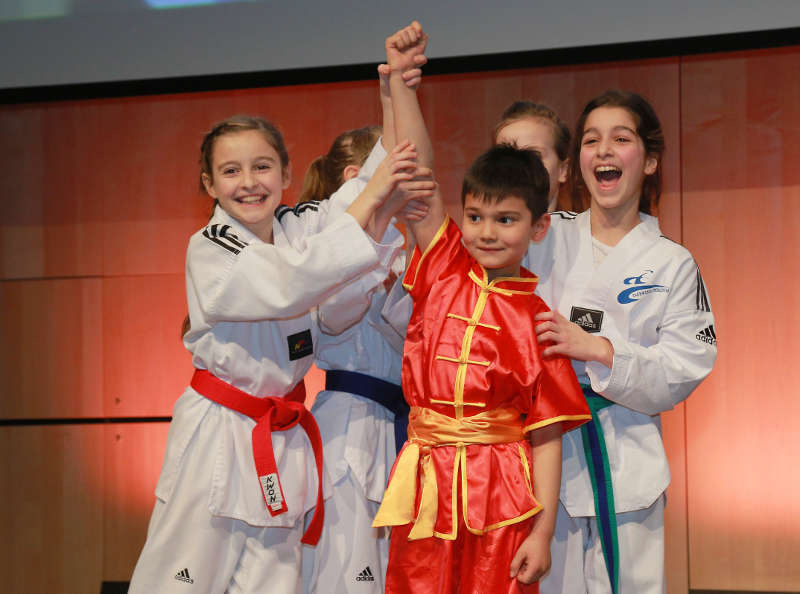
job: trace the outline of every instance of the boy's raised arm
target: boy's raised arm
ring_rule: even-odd
[[[388,37],[385,44],[388,64],[391,70],[389,80],[397,139],[408,139],[416,146],[419,166],[433,169],[434,157],[431,141],[422,114],[415,89],[409,88],[403,78],[403,73],[417,67],[419,56],[423,55],[427,44],[427,37],[417,21]],[[420,221],[408,220],[408,226],[420,249],[424,251],[428,246],[445,219],[445,210],[437,188],[430,202],[430,209],[427,215]]]

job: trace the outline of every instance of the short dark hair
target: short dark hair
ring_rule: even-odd
[[[485,201],[499,201],[510,196],[522,198],[532,215],[532,220],[536,221],[547,211],[549,191],[549,175],[539,156],[535,151],[517,148],[509,145],[497,145],[486,151],[475,160],[465,175],[462,186],[461,200],[463,205],[468,194]]]
[[[636,132],[643,142],[646,156],[657,158],[657,166],[655,172],[644,177],[639,205],[639,210],[647,214],[656,214],[662,188],[662,159],[665,148],[664,134],[658,117],[651,105],[643,96],[633,92],[611,89],[594,98],[588,103],[579,117],[576,125],[568,169],[568,179],[571,190],[572,210],[579,211],[585,210],[590,200],[589,193],[582,177],[580,166],[580,151],[586,120],[592,111],[600,107],[618,107],[626,109],[633,117],[637,127]]]

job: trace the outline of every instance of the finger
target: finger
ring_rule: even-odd
[[[429,208],[427,204],[423,202],[420,202],[415,200],[411,200],[405,208],[408,209],[418,209],[422,211],[428,212]]]
[[[527,585],[533,583],[535,580],[536,572],[532,569],[527,566],[517,575],[517,580]]]
[[[399,188],[405,192],[423,191],[421,192],[432,192],[436,189],[436,185],[432,182],[428,181],[420,181],[415,178],[410,181],[404,182]]]
[[[428,62],[427,57],[423,54],[416,54],[413,59],[415,64],[415,65],[419,67],[423,66]]]
[[[404,151],[411,150],[413,146],[410,140],[405,139],[398,142],[392,150],[392,155],[395,156],[400,153]]]
[[[391,173],[403,171],[410,174],[410,178],[416,177],[416,155],[415,157],[404,159],[400,159],[394,162],[390,168]]]
[[[524,559],[524,556],[518,550],[514,557],[513,557],[512,561],[510,565],[510,578],[514,578],[519,572]]]
[[[554,318],[554,312],[552,311],[544,311],[546,312],[541,312],[537,314],[534,316],[534,320],[553,320]]]
[[[379,75],[386,76],[390,75],[391,71],[391,69],[388,64],[382,63],[383,64],[379,64],[377,68]]]
[[[556,356],[564,354],[564,348],[558,344],[554,344],[543,349],[542,353],[543,357],[547,358]]]

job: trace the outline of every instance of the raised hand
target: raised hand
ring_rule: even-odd
[[[416,148],[410,141],[406,140],[397,144],[378,166],[362,194],[366,194],[380,204],[384,203],[389,196],[394,192],[400,182],[407,182],[415,178],[417,166],[417,155]]]
[[[385,44],[388,66],[392,71],[405,73],[420,66],[418,55],[423,57],[427,44],[427,36],[423,31],[421,26],[416,20],[412,23],[387,38]]]

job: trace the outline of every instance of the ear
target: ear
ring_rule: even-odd
[[[531,241],[538,243],[544,239],[550,226],[551,220],[550,213],[545,213],[532,225],[531,236]]]
[[[567,181],[568,166],[569,164],[569,157],[559,163],[558,176],[558,181],[561,185]]]
[[[645,175],[652,175],[656,171],[658,163],[657,157],[652,156],[648,156],[645,162],[644,171]]]
[[[291,163],[289,163],[282,171],[283,182],[282,189],[287,189],[291,182]]]
[[[201,175],[201,180],[206,190],[210,197],[217,199],[216,191],[215,191],[211,177],[207,173],[203,172]]]
[[[356,177],[360,171],[360,167],[355,165],[349,165],[344,168],[343,173],[343,180],[346,181]]]

